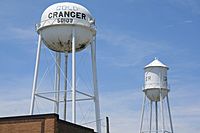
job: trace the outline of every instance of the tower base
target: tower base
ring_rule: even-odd
[[[163,99],[162,94],[160,89],[160,100],[158,101],[153,101],[147,97],[145,93],[143,102],[141,118],[140,129],[139,133],[173,133],[173,128],[171,115],[169,103],[168,94],[167,94],[165,99],[164,97]],[[164,108],[164,103],[168,104],[167,105],[166,108]],[[166,123],[166,118],[168,119],[169,123],[167,124]],[[146,99],[148,99],[149,103],[149,107],[148,104],[148,103]],[[153,105],[155,105],[155,107],[153,110]],[[168,126],[167,126],[168,124],[170,125]],[[169,127],[171,128],[166,128]],[[166,99],[166,103],[165,101]],[[150,108],[147,108],[148,107]]]

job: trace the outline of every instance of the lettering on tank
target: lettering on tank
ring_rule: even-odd
[[[56,19],[57,21],[57,23],[73,23],[74,21],[74,19],[87,20],[86,17],[87,17],[86,14],[79,11],[78,12],[78,7],[72,6],[73,7],[69,6],[57,6],[56,11],[52,12],[49,13],[48,16],[49,19]]]

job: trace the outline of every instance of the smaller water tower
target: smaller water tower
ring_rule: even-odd
[[[144,97],[142,111],[141,120],[140,133],[146,133],[144,132],[153,133],[173,133],[173,127],[172,122],[170,109],[168,95],[169,90],[168,86],[167,77],[168,66],[165,65],[155,58],[155,60],[149,64],[145,66],[144,70],[145,72],[144,83],[145,81],[144,86],[143,93],[144,91]],[[168,112],[168,117],[170,128],[168,132],[165,122],[168,121],[164,118],[167,114],[164,113]],[[165,100],[166,98],[167,107],[166,112],[164,106]],[[151,113],[150,114],[145,116],[144,114],[145,114],[145,109],[150,109],[146,111],[147,112]],[[155,104],[155,112],[153,116],[153,113],[153,104]],[[158,113],[158,111],[158,102],[160,102],[160,108]],[[149,101],[149,107],[148,104],[146,101],[146,97]],[[145,128],[144,123],[146,122],[148,126],[146,127]],[[154,116],[155,121],[153,124],[153,117]],[[144,120],[146,120],[147,117],[147,122]]]

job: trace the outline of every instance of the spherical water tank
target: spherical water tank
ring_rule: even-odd
[[[42,38],[43,42],[49,49],[60,52],[71,52],[72,50],[72,36],[74,32],[75,39],[75,43],[76,51],[79,51],[83,49],[89,44],[90,44],[96,34],[96,31],[94,27],[94,19],[89,11],[84,7],[78,4],[67,2],[63,2],[61,3],[57,3],[50,6],[44,11],[41,18],[41,22],[36,26],[38,34],[40,34]]]
[[[161,92],[162,98],[166,98],[165,97],[169,91],[168,87],[167,78],[167,71],[169,68],[158,60],[159,59],[155,59],[155,60],[146,66],[145,67],[144,69],[145,73],[145,78],[144,91],[146,95],[150,100],[155,101],[159,101],[160,99],[160,90]]]

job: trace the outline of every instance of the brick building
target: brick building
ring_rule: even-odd
[[[43,115],[32,115],[26,116],[8,117],[0,118],[0,133],[94,133],[94,130],[89,128],[84,127],[79,125],[73,124],[69,122],[64,121],[59,119],[59,116],[56,114],[45,114]]]

